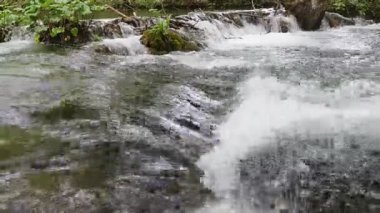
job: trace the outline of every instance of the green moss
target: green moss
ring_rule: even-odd
[[[97,188],[101,188],[105,187],[105,183],[108,178],[108,177],[107,173],[99,168],[91,168],[91,166],[87,167],[73,173],[71,181],[73,186],[79,188],[86,189]]]
[[[37,134],[30,133],[18,127],[14,126],[0,126],[0,161],[9,159],[10,158],[20,156],[32,151],[34,146],[41,142],[41,136]]]
[[[107,186],[106,181],[110,179],[115,173],[115,168],[118,164],[119,152],[119,143],[113,143],[107,142],[105,143],[99,144],[91,150],[85,155],[83,160],[86,165],[79,170],[73,173],[71,179],[72,185],[78,188],[88,189],[97,188],[104,188]]]
[[[26,176],[27,181],[28,179],[29,184],[32,188],[49,192],[55,192],[59,190],[64,178],[62,174],[56,173],[41,172],[37,174],[30,174]]]
[[[38,151],[42,151],[48,156],[52,156],[64,153],[70,145],[68,142],[63,142],[57,139],[42,136],[38,131],[26,130],[16,126],[0,126],[0,161],[7,160],[14,157],[18,157],[32,153]]]
[[[70,120],[78,118],[89,119],[93,118],[97,118],[99,117],[98,112],[94,109],[87,108],[83,106],[82,105],[79,100],[72,100],[66,99],[68,100],[62,100],[59,105],[53,107],[45,111],[34,112],[32,115],[34,117],[39,118],[45,121],[53,123],[58,121],[62,119],[65,120]]]
[[[200,50],[199,46],[195,42],[190,40],[177,32],[170,30],[164,33],[160,32],[156,32],[152,29],[145,31],[141,39],[142,43],[147,46],[152,54],[165,54],[174,51],[185,51],[183,52],[192,51],[196,51]]]

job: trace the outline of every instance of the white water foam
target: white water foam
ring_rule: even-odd
[[[197,212],[205,212],[253,212],[250,210],[235,206],[234,194],[239,187],[239,161],[247,157],[251,150],[265,146],[269,142],[268,138],[275,137],[278,130],[296,130],[300,132],[316,131],[327,132],[334,132],[347,131],[369,119],[373,119],[374,115],[379,115],[380,101],[379,96],[373,96],[358,102],[361,93],[353,92],[364,88],[359,84],[347,84],[343,86],[335,93],[319,91],[315,94],[316,88],[301,87],[280,82],[274,78],[268,78],[254,77],[244,84],[241,93],[243,101],[239,107],[231,114],[227,120],[219,129],[220,144],[199,160],[198,165],[205,173],[203,181],[221,200],[220,202],[212,203]],[[346,93],[345,103],[352,103],[333,106],[326,106],[323,101],[314,103],[310,103],[308,98],[309,94],[333,97],[339,93]],[[304,124],[315,124],[310,126]]]
[[[103,44],[107,46],[112,53],[123,55],[139,55],[147,53],[147,50],[145,46],[141,44],[140,40],[141,36],[130,36],[126,38],[109,39],[105,39],[103,40]]]
[[[225,67],[231,68],[234,67],[242,67],[250,65],[247,61],[241,58],[237,58],[218,56],[216,54],[207,52],[192,52],[188,53],[184,53],[170,54],[166,56],[170,58],[176,62],[174,63],[179,63],[195,69],[209,69]]]
[[[33,46],[33,41],[23,40],[13,40],[13,41],[2,43],[0,43],[0,55],[10,54],[10,53],[14,52],[18,52],[31,47]]]

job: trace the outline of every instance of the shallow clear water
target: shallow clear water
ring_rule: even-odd
[[[68,176],[78,181],[70,187],[82,189],[103,188],[103,180],[94,180],[95,187],[90,187],[74,174],[83,167],[96,169],[81,173],[86,183],[95,177],[102,177],[104,168],[109,168],[104,178],[121,188],[105,190],[116,200],[112,205],[123,206],[133,212],[139,212],[146,201],[145,194],[129,197],[131,184],[136,190],[157,180],[146,174],[171,168],[180,171],[183,167],[191,170],[188,162],[195,163],[203,172],[202,183],[214,193],[214,198],[199,196],[205,205],[191,212],[279,212],[284,209],[290,212],[315,212],[313,205],[325,205],[322,212],[337,212],[342,202],[349,203],[351,209],[345,212],[375,212],[379,209],[378,198],[372,195],[380,192],[373,184],[380,181],[378,172],[366,177],[368,184],[364,186],[359,180],[366,175],[350,176],[352,165],[375,171],[378,155],[366,155],[380,150],[378,127],[380,123],[380,25],[346,27],[315,32],[267,33],[262,28],[248,25],[241,30],[229,26],[210,28],[206,26],[208,48],[199,52],[177,53],[152,57],[138,42],[138,37],[102,41],[107,45],[121,55],[102,55],[93,50],[93,44],[76,49],[46,48],[23,40],[0,44],[0,125],[17,125],[27,129],[36,128],[45,134],[80,144],[61,155],[70,159],[64,168],[49,165],[41,171],[54,169],[73,170]],[[336,192],[335,184],[312,188],[315,168],[306,163],[315,161],[333,163],[324,170],[327,174],[346,175],[350,182],[348,191]],[[3,193],[19,189],[19,195],[1,200],[1,204],[12,209],[15,201],[24,202],[29,195],[28,187],[23,189],[11,184]],[[373,200],[351,202],[332,198],[357,193],[362,190]],[[27,175],[41,172],[22,163],[17,169],[5,167],[2,177],[6,177],[10,170]],[[161,212],[172,204],[163,204],[164,198],[158,197],[147,212]],[[314,190],[331,191],[328,197],[313,202],[309,196]],[[46,198],[38,197],[41,203],[47,203]],[[116,182],[128,178],[128,184]],[[61,208],[68,208],[62,200]],[[124,54],[123,48],[128,48],[128,54]],[[129,206],[135,202],[142,206]],[[304,187],[301,183],[308,182],[308,187]],[[40,208],[50,209],[49,204]],[[132,164],[134,159],[140,166]],[[296,179],[297,184],[289,186]],[[22,184],[33,185],[30,181]],[[308,176],[307,182],[302,176]],[[195,202],[195,198],[186,198]],[[298,178],[291,178],[292,173]]]

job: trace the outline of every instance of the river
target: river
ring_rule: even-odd
[[[246,24],[241,29],[234,26],[204,22],[199,24],[205,31],[207,47],[199,52],[181,53],[177,52],[160,56],[151,56],[138,40],[139,36],[100,41],[117,54],[103,54],[94,50],[95,43],[73,48],[45,47],[24,39],[15,38],[9,42],[0,44],[0,145],[0,153],[7,152],[15,154],[1,159],[1,180],[0,208],[16,212],[26,212],[30,209],[51,211],[55,208],[79,212],[116,210],[128,212],[195,212],[199,213],[298,212],[380,212],[380,132],[380,25],[353,26],[309,32],[301,32],[294,23],[289,33],[268,33],[263,27]],[[7,144],[8,140],[16,144],[33,143],[38,147],[25,150]],[[36,135],[53,142],[41,146],[33,139]],[[57,144],[67,144],[59,152],[49,153]]]

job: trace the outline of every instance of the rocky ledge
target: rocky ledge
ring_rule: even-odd
[[[194,51],[206,46],[207,32],[207,27],[212,25],[218,28],[223,25],[231,27],[240,28],[246,25],[251,25],[262,26],[268,32],[288,32],[292,30],[295,20],[285,10],[263,9],[257,9],[255,10],[244,10],[217,12],[206,12],[200,11],[174,17],[170,19],[169,25],[170,29],[168,32],[169,37],[164,39],[163,36],[149,36],[150,30],[158,23],[164,19],[159,18],[141,17],[120,18],[105,20],[96,20],[88,23],[92,38],[101,38],[112,39],[125,38],[132,35],[143,36],[141,40],[143,44],[149,48],[151,53],[166,53],[172,51]],[[109,53],[113,52],[112,48],[102,46],[97,48],[98,51]],[[160,42],[157,42],[157,37],[159,37]],[[147,38],[150,38],[149,42]]]

